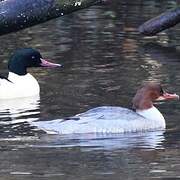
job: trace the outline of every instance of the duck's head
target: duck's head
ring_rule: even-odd
[[[47,60],[43,59],[39,51],[36,50],[32,48],[23,48],[18,50],[13,54],[8,63],[8,67],[9,71],[19,75],[23,75],[27,74],[27,68],[32,67],[59,67],[62,65],[58,64],[52,63]]]
[[[176,94],[171,94],[164,91],[160,83],[150,82],[146,83],[145,83],[137,92],[134,98],[133,99],[133,108],[137,110],[145,110],[151,108],[153,106],[153,102],[158,101],[164,100],[179,99],[179,96]]]

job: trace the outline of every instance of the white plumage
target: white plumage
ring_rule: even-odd
[[[9,81],[5,79],[0,79],[0,99],[4,99],[19,98],[23,97],[34,96],[39,94],[40,89],[39,85],[37,81],[32,75],[28,73],[25,75],[21,75],[21,76],[14,73],[10,72],[8,77]]]

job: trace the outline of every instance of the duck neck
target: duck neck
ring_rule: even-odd
[[[20,59],[16,59],[16,61],[13,60],[9,62],[8,67],[9,71],[14,73],[18,75],[22,75],[20,76],[28,74],[27,73],[27,69],[23,61],[19,58]]]
[[[17,79],[22,79],[22,77],[27,77],[25,76],[29,74],[21,75],[19,75],[13,72],[9,72],[8,77],[8,79],[14,79],[12,80]]]
[[[37,84],[38,84],[37,80],[30,74],[28,73],[25,75],[19,75],[12,72],[9,72],[8,77],[9,80],[14,83],[21,83],[24,87],[26,83],[27,87],[28,85]]]
[[[162,126],[165,127],[165,120],[162,114],[161,113],[156,107],[152,106],[153,107],[146,109],[142,110],[138,110],[137,108],[136,112],[140,115],[149,120],[156,121],[157,123],[161,123]]]

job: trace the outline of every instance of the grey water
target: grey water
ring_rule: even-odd
[[[117,179],[180,179],[180,122],[180,101],[174,101],[156,104],[166,119],[167,127],[165,131],[146,132],[125,134],[77,135],[49,135],[29,125],[31,121],[48,121],[74,115],[95,107],[104,105],[121,106],[131,108],[131,101],[138,87],[144,82],[153,80],[161,82],[166,90],[180,94],[180,29],[178,25],[153,37],[144,37],[138,33],[138,26],[147,20],[169,9],[179,5],[178,1],[172,0],[163,1],[147,0],[143,1],[113,0],[110,4],[94,6],[19,32],[6,35],[0,37],[0,74],[7,74],[7,60],[15,49],[25,47],[31,47],[39,49],[43,57],[51,59],[55,62],[63,64],[63,68],[57,69],[30,69],[29,71],[38,80],[41,87],[40,97],[28,98],[0,102],[0,180],[9,179],[26,180],[49,179],[57,180],[62,179],[84,180]]]

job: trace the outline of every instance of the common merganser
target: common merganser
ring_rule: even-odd
[[[154,101],[175,99],[179,99],[179,96],[175,94],[169,94],[164,91],[159,83],[150,82],[146,84],[138,90],[133,100],[133,107],[135,111],[126,108],[109,106],[98,107],[87,111],[87,112],[79,114],[75,116],[69,118],[49,121],[45,121],[33,122],[32,124],[40,129],[44,130],[48,133],[66,134],[79,133],[116,133],[135,132],[139,131],[156,130],[154,129],[160,130],[165,129],[166,125],[165,120],[163,116],[160,112],[153,104]]]
[[[47,60],[43,59],[39,51],[36,50],[31,48],[24,48],[18,50],[13,54],[8,63],[8,67],[9,71],[8,78],[1,76],[0,77],[0,99],[7,99],[25,97],[34,96],[39,94],[40,90],[40,89],[39,85],[37,81],[31,74],[27,73],[27,68],[32,67],[59,67],[62,65],[49,62]]]

